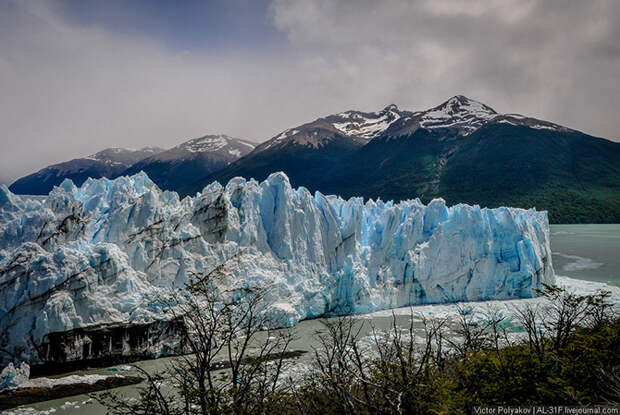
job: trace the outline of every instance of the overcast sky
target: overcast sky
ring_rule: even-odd
[[[408,110],[427,109],[458,93],[485,103],[498,111],[522,113],[618,141],[620,137],[620,0],[347,0],[223,0],[169,1],[111,0],[39,1],[0,0],[0,183],[6,183],[49,164],[93,153],[106,147],[170,146],[205,134],[222,133],[262,142],[281,131],[327,114],[350,109],[376,111],[391,103]]]

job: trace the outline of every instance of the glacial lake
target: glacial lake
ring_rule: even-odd
[[[620,286],[620,224],[595,224],[593,225],[551,225],[551,242],[553,266],[556,274],[573,278],[599,282]]]
[[[558,283],[579,291],[592,292],[599,288],[605,288],[602,282],[613,286],[612,300],[620,305],[620,224],[615,225],[551,225],[551,236],[552,259],[556,275],[560,276]],[[34,414],[38,415],[47,414],[77,415],[87,413],[91,415],[102,415],[106,413],[105,408],[94,402],[88,402],[89,396],[79,395],[30,405],[2,412],[3,415],[14,414]],[[292,345],[292,349],[307,350],[313,343],[313,334],[322,327],[321,319],[300,322],[294,329],[299,339]],[[368,325],[373,324],[379,328],[387,326],[391,322],[392,310],[387,310],[359,316]],[[441,316],[452,311],[452,305],[427,305],[413,308],[414,312],[429,316]],[[150,371],[163,370],[174,358],[162,358],[137,363],[143,368]],[[537,298],[524,300],[498,301],[483,303],[472,303],[474,307],[482,308],[488,305],[507,309],[518,303],[537,301]],[[71,374],[125,374],[123,365],[112,368],[106,368],[76,372]],[[394,310],[400,324],[408,324],[410,310],[406,308]],[[116,390],[128,396],[135,396],[138,386],[127,386]]]

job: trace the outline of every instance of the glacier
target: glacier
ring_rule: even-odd
[[[301,320],[326,315],[369,312],[410,305],[533,297],[542,284],[555,282],[546,212],[505,207],[490,209],[460,204],[449,207],[439,198],[426,205],[417,199],[397,203],[313,194],[303,187],[293,189],[285,173],[274,173],[262,182],[235,177],[224,187],[215,181],[194,196],[181,199],[176,193],[160,190],[143,172],[133,176],[114,179],[89,179],[79,188],[67,179],[41,200],[14,195],[4,186],[0,186],[0,348],[3,362],[16,361],[84,360],[92,356],[93,338],[91,327],[149,327],[167,321],[162,297],[181,287],[193,277],[218,269],[232,286],[266,286],[282,326],[291,325]],[[119,334],[121,340],[109,338],[122,355],[134,353],[135,345],[126,329]],[[80,333],[60,340],[60,356],[44,347],[56,333]],[[147,338],[147,351],[155,356],[173,352],[162,344]]]

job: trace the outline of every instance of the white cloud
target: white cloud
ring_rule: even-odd
[[[265,139],[287,126],[293,115],[289,102],[294,86],[290,74],[291,64],[277,65],[278,57],[238,55],[202,56],[169,50],[148,39],[114,33],[100,28],[79,26],[59,19],[49,3],[20,2],[0,18],[0,124],[3,150],[0,154],[2,174],[14,177],[48,164],[91,153],[108,146],[174,145],[183,140],[209,133],[221,132],[257,140]]]
[[[485,15],[491,15],[496,17],[507,23],[516,23],[527,17],[531,12],[535,4],[535,0],[445,0],[441,1],[427,0],[421,5],[434,15],[441,16],[454,16],[481,17]]]
[[[391,100],[412,109],[426,108],[451,95],[461,93],[483,101],[501,111],[518,112],[547,119],[597,135],[614,138],[620,134],[618,122],[608,108],[620,108],[620,19],[620,3],[613,0],[599,0],[590,2],[555,0],[398,0],[373,1],[304,0],[274,0],[271,11],[275,26],[286,32],[297,50],[304,50],[309,59],[322,59],[321,69],[334,84],[338,79],[355,86],[363,85],[374,93],[358,90],[357,103],[368,106],[365,97]],[[339,90],[344,98],[350,94]]]
[[[179,141],[209,133],[224,133],[261,141],[316,117],[348,109],[376,110],[392,102],[411,110],[428,108],[455,94],[465,94],[506,112],[521,112],[606,137],[619,137],[617,111],[620,106],[620,4],[615,1],[534,1],[388,0],[382,1],[274,0],[269,9],[269,21],[286,35],[290,44],[279,49],[206,54],[172,50],[149,38],[117,33],[101,27],[81,26],[58,17],[53,3],[11,2],[0,15],[0,132],[1,136],[0,173],[12,179],[48,164],[91,153],[108,146],[176,145]]]

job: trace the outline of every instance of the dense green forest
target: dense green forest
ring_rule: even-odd
[[[362,146],[345,137],[330,140],[324,147],[314,148],[293,143],[283,147],[252,154],[211,175],[184,186],[180,193],[191,194],[214,180],[224,183],[236,176],[264,180],[271,172],[284,171],[294,185],[344,197],[360,196],[367,198],[399,201],[418,197],[424,202],[442,196],[449,204],[466,203],[489,207],[508,206],[548,210],[550,223],[620,223],[620,144],[574,131],[557,131],[500,123],[489,123],[468,136],[419,129],[411,134],[397,137],[381,136]]]

